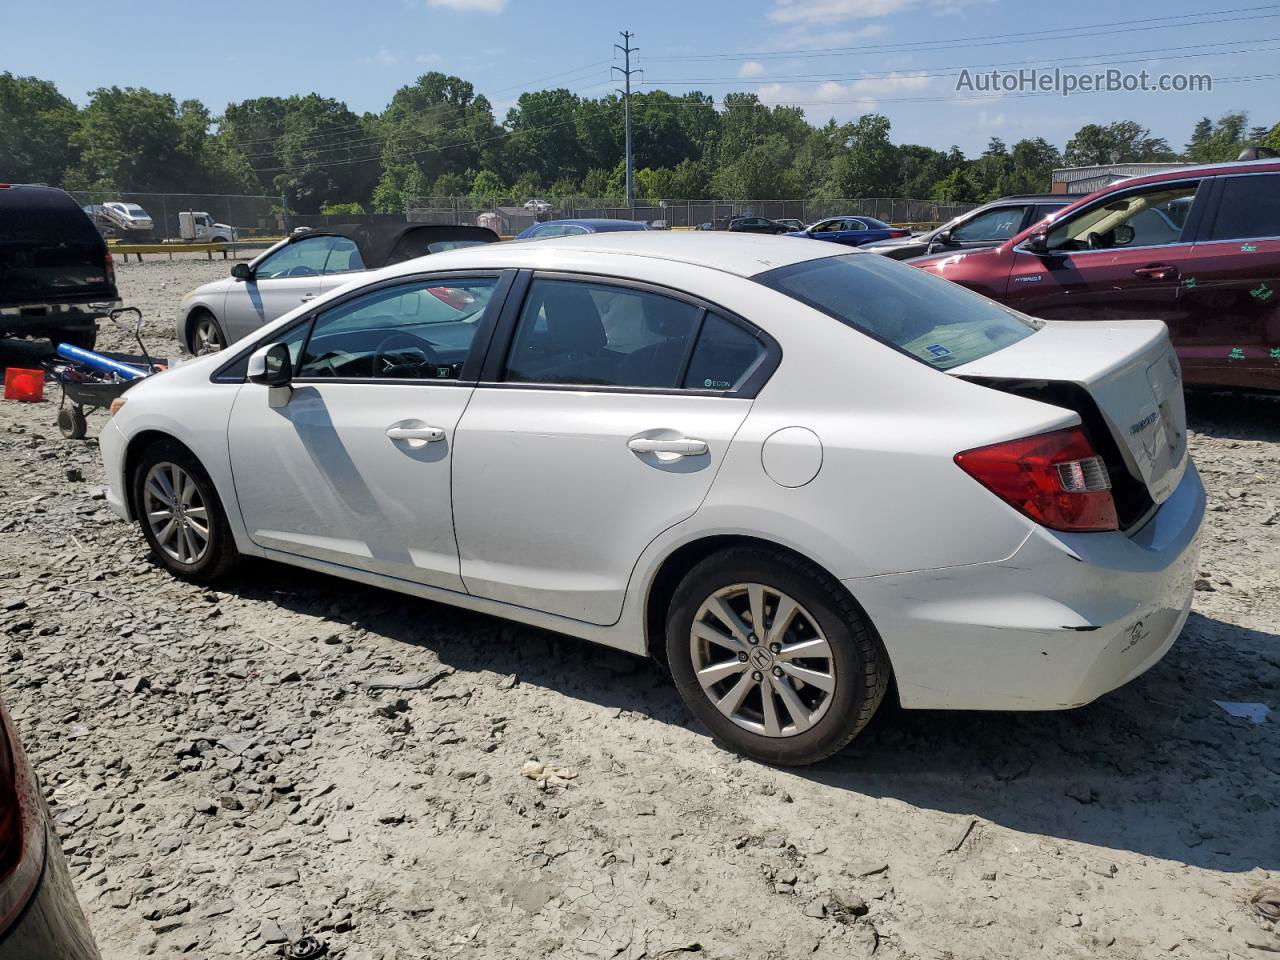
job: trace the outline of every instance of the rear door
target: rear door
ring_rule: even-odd
[[[1005,302],[1030,315],[1050,319],[1089,320],[1157,319],[1169,322],[1174,316],[1182,270],[1190,249],[1187,227],[1193,204],[1204,205],[1197,181],[1181,181],[1151,185],[1109,194],[1054,225],[1048,233],[1049,254],[1036,254],[1015,248]]]
[[[633,566],[647,545],[663,531],[692,515],[702,502],[777,348],[749,324],[711,311],[698,301],[671,290],[617,280],[558,274],[533,276],[523,303],[514,304],[460,425],[454,464],[454,517],[466,590],[475,595],[601,625],[617,621]]]
[[[1215,178],[1211,202],[1197,238],[1186,257],[1178,298],[1175,341],[1188,382],[1280,390],[1280,171]]]

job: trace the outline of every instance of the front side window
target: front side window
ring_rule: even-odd
[[[985,212],[951,230],[951,240],[958,242],[999,241],[1009,239],[1017,232],[1023,218],[1025,207],[1004,207]]]
[[[338,238],[329,236],[318,236],[297,241],[270,255],[254,268],[254,277],[259,280],[292,277],[305,277],[318,276],[324,273],[329,254]]]
[[[1048,234],[1047,242],[1049,250],[1072,251],[1166,245],[1178,242],[1199,184],[1193,182],[1164,187],[1150,187],[1104,200],[1054,226]]]
[[[477,329],[497,282],[495,277],[419,281],[378,290],[340,304],[317,316],[296,376],[303,378],[456,380],[460,375]]]
[[[646,291],[600,283],[535,279],[523,308],[508,361],[506,379],[512,382],[673,388],[679,385],[692,338],[696,335],[702,311],[683,301]]]
[[[1280,174],[1261,174],[1226,178],[1223,182],[1217,211],[1208,240],[1255,239],[1280,237]]]
[[[753,279],[799,301],[936,368],[946,369],[979,359],[1032,335],[1038,327],[1021,315],[949,281],[886,258],[857,254],[805,261],[763,273]]]

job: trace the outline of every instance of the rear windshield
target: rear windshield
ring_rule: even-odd
[[[863,253],[854,253],[793,264],[761,274],[753,279],[814,308],[906,354],[942,370],[982,358],[1031,335],[1037,328],[1033,321],[949,281],[887,258]]]
[[[96,251],[102,248],[103,240],[87,215],[68,195],[59,190],[18,186],[0,190],[0,242],[7,244],[31,244],[61,249],[73,246],[91,248]],[[96,258],[101,262],[101,254]]]

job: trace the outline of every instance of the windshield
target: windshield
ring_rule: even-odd
[[[145,210],[138,205],[134,204],[125,204],[125,209],[131,217],[140,218],[147,218],[148,216]]]
[[[974,361],[1030,336],[1037,328],[1032,320],[951,282],[890,259],[858,253],[796,263],[758,275],[754,279],[933,367],[946,369]]]

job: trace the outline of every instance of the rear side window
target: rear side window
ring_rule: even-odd
[[[884,257],[857,253],[793,264],[758,275],[753,279],[938,369],[946,369],[974,361],[1030,336],[1038,328],[1027,318],[951,282]]]
[[[1207,240],[1223,240],[1280,237],[1280,174],[1262,174],[1224,178],[1218,208]]]
[[[738,389],[765,358],[766,348],[762,342],[741,327],[716,314],[707,313],[683,383],[684,388],[731,391]]]

